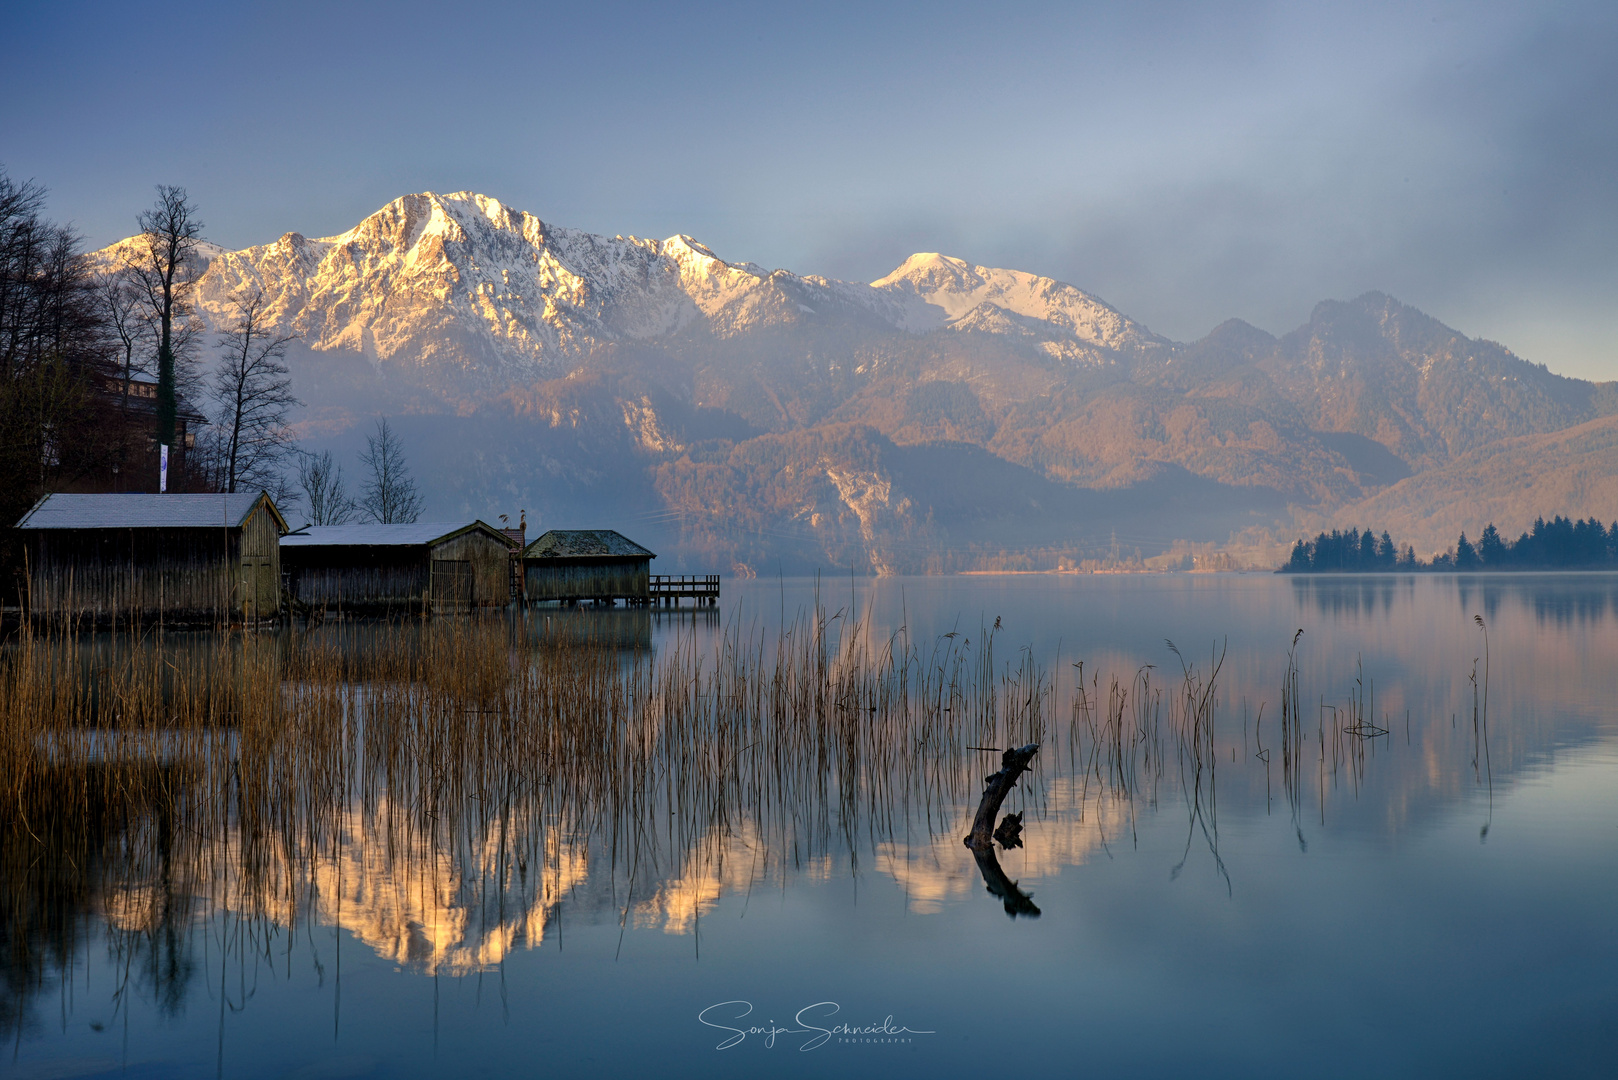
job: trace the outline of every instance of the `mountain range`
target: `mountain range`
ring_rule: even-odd
[[[433,516],[529,512],[530,528],[612,526],[663,550],[668,569],[789,570],[838,565],[883,572],[1049,566],[1163,553],[1178,543],[1247,544],[1261,563],[1301,531],[1334,522],[1387,528],[1425,552],[1493,520],[1509,533],[1543,512],[1618,517],[1618,384],[1568,379],[1378,293],[1318,305],[1307,324],[1279,338],[1235,319],[1190,344],[1161,337],[1088,292],[1049,278],[922,252],[868,285],[725,261],[692,237],[605,237],[549,224],[479,194],[401,197],[338,236],[313,239],[295,233],[238,252],[205,245],[196,312],[209,329],[224,328],[243,289],[262,288],[277,327],[299,336],[292,358],[302,440],[353,463],[371,417],[386,412],[403,435]],[[96,253],[114,262],[133,239]]]

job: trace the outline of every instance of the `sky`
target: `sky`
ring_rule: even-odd
[[[296,231],[312,236],[340,233],[400,194],[473,189],[553,223],[609,234],[694,235],[723,258],[854,280],[875,280],[919,250],[1048,275],[1092,292],[1157,332],[1191,341],[1233,316],[1280,334],[1303,324],[1315,303],[1380,290],[1565,375],[1618,380],[1618,5],[1610,3],[770,4],[739,4],[10,4],[0,76],[0,167],[49,188],[48,210],[98,246],[129,234],[158,183],[186,186],[215,242],[234,249]]]

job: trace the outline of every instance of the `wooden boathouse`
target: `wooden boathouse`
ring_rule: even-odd
[[[280,550],[289,594],[298,610],[375,615],[465,611],[506,606],[511,600],[511,544],[501,531],[478,519],[469,523],[364,524],[308,527],[281,537]]]
[[[573,604],[581,600],[614,601],[621,599],[634,604],[647,604],[650,599],[650,562],[656,555],[613,530],[550,530],[539,537],[523,551],[525,595],[527,602],[556,601]]]
[[[27,544],[28,572],[27,608],[35,618],[84,618],[96,624],[143,621],[197,624],[274,620],[280,609],[279,537],[289,526],[266,493],[228,494],[51,494],[41,499],[17,525]]]

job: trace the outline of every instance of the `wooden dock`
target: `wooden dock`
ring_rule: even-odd
[[[691,598],[695,606],[716,606],[720,593],[720,574],[706,575],[649,575],[649,603],[654,606],[678,606],[682,598]]]

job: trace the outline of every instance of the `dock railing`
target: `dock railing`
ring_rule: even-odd
[[[663,603],[673,605],[681,598],[693,598],[699,605],[716,603],[720,593],[720,574],[705,575],[651,575],[649,581],[649,595],[653,604]]]

